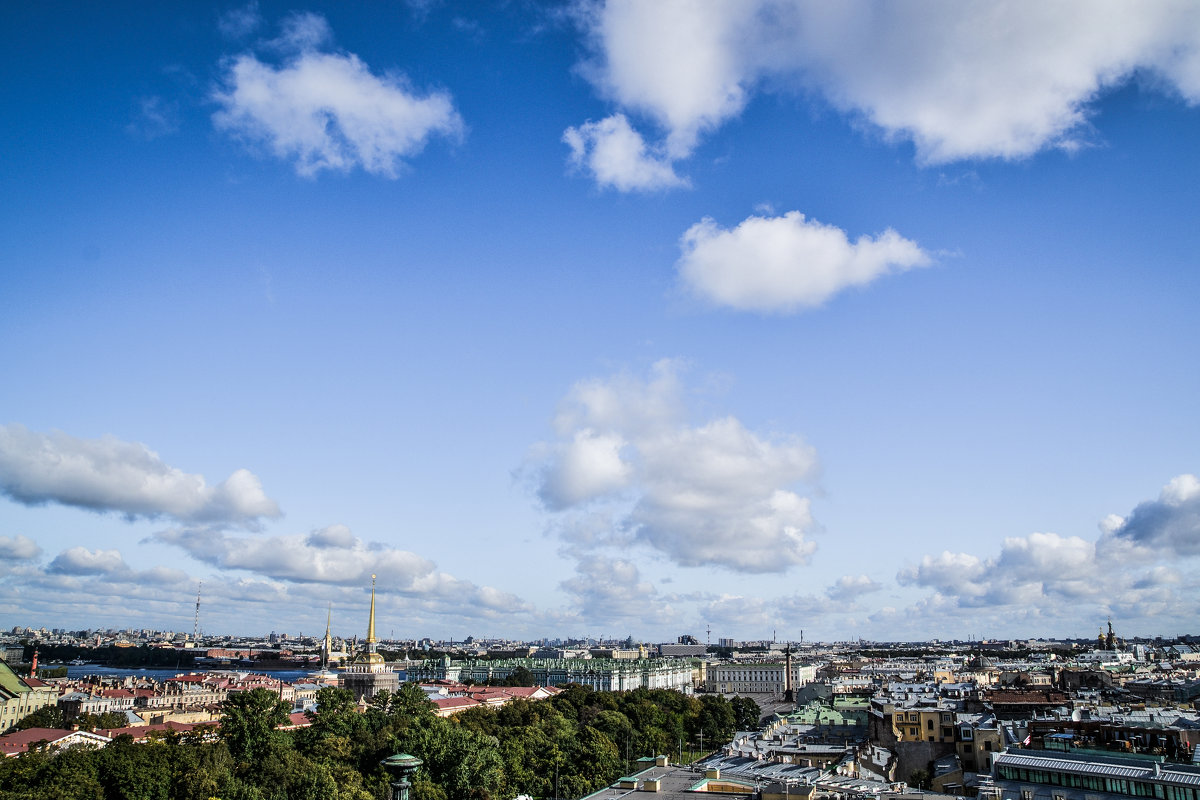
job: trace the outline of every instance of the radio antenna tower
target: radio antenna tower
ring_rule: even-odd
[[[193,642],[198,644],[200,631],[199,624],[201,597],[202,580],[198,586],[197,595],[195,606],[195,611],[193,637]]]

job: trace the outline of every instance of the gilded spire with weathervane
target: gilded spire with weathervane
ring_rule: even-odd
[[[367,636],[365,642],[365,649],[353,662],[358,665],[368,665],[371,671],[377,671],[384,668],[384,658],[376,652],[377,646],[377,640],[375,634],[375,584],[376,576],[372,574],[372,585],[369,618]]]
[[[331,626],[331,604],[330,602],[327,617],[327,626],[322,645],[322,663],[323,669],[328,667],[329,662],[332,649]]]
[[[374,645],[377,641],[375,634],[375,589],[376,575],[373,574],[368,628],[366,641],[369,650],[374,651],[375,647],[370,647],[370,645]]]

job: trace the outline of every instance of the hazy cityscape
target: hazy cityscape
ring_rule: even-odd
[[[770,797],[791,795],[864,800],[933,795],[1028,800],[1043,792],[1079,798],[1185,797],[1200,774],[1200,637],[1186,635],[1167,640],[1120,636],[1110,620],[1093,639],[819,643],[718,639],[714,645],[689,634],[658,644],[625,640],[379,640],[373,598],[362,638],[288,636],[234,637],[142,629],[69,631],[15,627],[0,637],[0,753],[11,758],[86,759],[76,768],[88,772],[87,754],[132,746],[90,766],[103,781],[109,764],[156,747],[222,748],[237,760],[252,754],[248,728],[257,727],[264,753],[291,746],[319,776],[339,762],[323,762],[320,746],[356,718],[366,727],[354,747],[377,761],[353,779],[364,797],[402,797],[394,792],[591,797],[646,791],[681,795],[697,791]],[[550,707],[570,732],[571,756],[554,760],[554,784],[546,771],[522,772],[531,755],[513,755],[503,743],[527,734],[540,707]],[[414,726],[435,736],[484,725],[497,732],[489,743],[461,741],[441,763],[428,739],[408,739]],[[420,755],[402,755],[411,769],[389,775],[366,731],[379,725]],[[235,766],[231,772],[192,774],[191,785],[254,786],[253,769]],[[447,768],[481,748],[496,748],[505,778],[473,766]],[[44,791],[43,778],[4,770],[0,760],[0,788]],[[282,797],[305,796],[313,785],[293,776],[278,786]],[[655,707],[655,723],[638,716]]]
[[[749,795],[756,800],[890,800],[938,795],[1003,800],[1200,800],[1200,224],[1200,3],[1183,0],[910,0],[426,0],[116,3],[1,3],[0,312],[0,800],[629,800],[632,793]]]

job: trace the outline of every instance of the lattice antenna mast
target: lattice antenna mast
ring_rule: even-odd
[[[200,632],[199,621],[201,598],[202,580],[198,587],[195,608],[193,638],[193,642],[198,644]]]

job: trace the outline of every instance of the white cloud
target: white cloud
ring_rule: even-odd
[[[652,3],[624,1],[592,4],[581,17],[597,58],[583,65],[582,70],[604,95],[624,107],[650,117],[668,132],[666,149],[674,159],[689,156],[701,132],[715,127],[741,111],[747,99],[747,78],[753,79],[754,64],[745,48],[751,47],[756,11],[753,2],[717,2],[695,3],[684,0],[662,0]]]
[[[669,616],[673,613],[669,605],[663,602],[657,591],[650,582],[643,579],[636,565],[627,559],[613,558],[592,554],[580,559],[576,566],[575,575],[559,584],[571,599],[572,604],[589,625],[610,624],[645,620],[660,623],[664,616]]]
[[[127,586],[134,584],[145,587],[175,587],[190,583],[190,578],[180,569],[158,566],[145,570],[134,570],[126,562],[120,551],[113,549],[101,549],[91,550],[82,546],[76,546],[61,552],[46,566],[44,574],[52,579],[65,577],[71,580],[89,578],[112,585]],[[63,583],[59,587],[72,589],[80,587],[79,583]],[[38,573],[33,571],[25,575],[36,580]]]
[[[335,525],[303,535],[247,538],[229,536],[220,531],[200,528],[165,530],[154,535],[155,540],[180,547],[198,561],[226,570],[242,570],[274,580],[311,585],[317,584],[357,587],[369,585],[373,574],[377,576],[380,590],[424,602],[437,613],[452,611],[473,616],[529,610],[528,606],[515,595],[460,579],[438,570],[434,563],[412,552],[359,539],[345,525]]]
[[[5,572],[0,563],[0,615],[51,622],[68,627],[158,627],[191,632],[197,580],[179,569],[157,566],[142,570],[129,569],[119,555],[100,553],[61,555],[61,562],[71,570],[60,572],[28,566]],[[369,581],[356,585],[302,583],[225,575],[204,577],[200,623],[203,630],[260,635],[286,621],[288,631],[324,631],[327,605],[332,604],[334,635],[363,634],[366,625]],[[414,583],[411,590],[402,594],[381,580],[377,600],[377,625],[381,635],[418,636],[435,630],[487,622],[493,629],[498,619],[522,629],[532,615],[529,605],[512,595],[433,572]]]
[[[1033,6],[1014,3],[964,3],[953,0],[890,4],[856,0],[831,4],[814,0],[735,0],[712,2],[614,0],[586,4],[578,17],[593,54],[580,68],[601,95],[622,109],[643,115],[664,129],[671,159],[688,156],[700,135],[739,115],[755,91],[808,92],[890,136],[913,141],[921,162],[938,163],[977,158],[1022,158],[1048,147],[1077,148],[1086,138],[1090,106],[1102,93],[1140,74],[1149,74],[1190,103],[1200,102],[1200,6],[1191,3],[1070,0]]]
[[[432,574],[436,568],[433,563],[411,552],[367,543],[355,537],[343,525],[311,532],[308,536],[284,536],[247,538],[226,536],[223,532],[200,528],[167,530],[154,535],[157,540],[179,546],[198,560],[224,569],[245,570],[278,580],[349,585],[369,584],[371,574],[377,574],[382,582],[401,590],[410,588],[417,579]]]
[[[586,428],[574,432],[572,440],[559,446],[552,463],[547,467],[540,495],[547,508],[561,509],[620,490],[626,486],[632,474],[632,466],[621,459],[620,452],[626,441],[617,433],[601,434]]]
[[[16,561],[27,561],[35,559],[42,554],[42,550],[33,540],[21,535],[17,535],[13,537],[0,536],[0,560],[11,562]]]
[[[909,625],[935,631],[938,625],[952,625],[951,619],[970,609],[973,629],[978,632],[985,626],[1015,634],[1023,623],[1045,630],[1052,624],[1077,634],[1112,615],[1128,626],[1161,631],[1164,626],[1185,626],[1198,609],[1188,590],[1198,565],[1192,560],[1200,551],[1195,542],[1200,530],[1200,481],[1188,474],[1169,481],[1157,500],[1142,503],[1125,519],[1110,514],[1101,524],[1101,535],[1097,541],[1051,533],[1005,538],[997,554],[987,557],[952,552],[924,556],[918,564],[902,569],[897,576],[899,584],[930,589],[934,593],[907,611]]]
[[[323,549],[329,548],[353,549],[357,543],[357,539],[346,525],[337,524],[313,531],[304,540],[305,544],[311,547]]]
[[[280,36],[269,42],[268,46],[286,53],[302,53],[317,50],[331,44],[333,40],[333,33],[326,19],[319,14],[308,12],[297,12],[289,15],[282,21]]]
[[[1065,537],[1052,533],[1034,533],[1026,537],[1011,537],[1004,540],[998,556],[984,560],[970,554],[944,552],[939,556],[925,556],[917,567],[902,570],[897,579],[903,584],[918,585],[936,589],[941,595],[956,598],[960,605],[974,607],[1062,602],[1072,599],[1099,600],[1119,587],[1116,582],[1103,580],[1095,543],[1076,537]]]
[[[773,604],[764,598],[729,594],[722,594],[705,604],[701,610],[703,618],[710,623],[727,630],[746,631],[764,631],[778,619],[777,611]]]
[[[588,171],[600,187],[610,187],[622,192],[648,191],[687,186],[689,182],[677,175],[669,158],[650,149],[641,135],[631,127],[623,114],[616,114],[597,122],[588,122],[576,127],[570,127],[564,132],[563,141],[571,148],[570,163],[577,168]]]
[[[220,16],[217,23],[219,32],[227,38],[237,40],[250,35],[263,23],[256,0],[243,7],[230,10]]]
[[[582,548],[638,542],[651,546],[682,566],[710,564],[747,572],[781,571],[808,560],[816,546],[806,538],[815,527],[807,500],[789,487],[814,476],[817,460],[813,449],[796,436],[756,434],[731,415],[696,425],[687,424],[676,364],[659,361],[648,381],[625,376],[579,382],[569,393],[554,423],[560,441],[535,448],[539,495],[548,509],[560,512],[555,528],[568,532],[571,546]],[[597,530],[598,521],[611,525],[607,535]],[[605,506],[609,515],[596,511],[598,506]]]
[[[983,591],[982,581],[988,569],[981,559],[969,554],[945,551],[938,556],[924,555],[918,566],[902,569],[898,575],[898,579],[901,584],[914,584],[934,588],[940,592],[969,598],[979,596]]]
[[[653,364],[648,378],[644,380],[627,373],[601,378],[584,379],[573,385],[562,402],[554,419],[554,430],[562,437],[569,437],[578,428],[601,430],[629,430],[631,436],[643,437],[675,424],[686,412],[681,396],[683,390],[678,376],[684,365],[676,360],[664,359]]]
[[[114,549],[93,551],[81,546],[76,546],[60,553],[47,568],[47,572],[70,575],[95,575],[127,572],[128,568],[119,551]]]
[[[285,53],[281,66],[264,63],[252,52],[240,55],[225,64],[221,86],[212,97],[222,107],[213,117],[216,127],[248,141],[265,144],[278,158],[294,160],[297,173],[311,177],[325,168],[346,172],[356,167],[377,175],[395,178],[403,159],[419,153],[432,136],[459,137],[464,127],[448,93],[435,91],[422,95],[413,90],[403,76],[392,74],[377,76],[356,55],[321,52],[331,35],[324,18],[312,13],[291,16],[271,48]]]
[[[865,574],[843,576],[833,585],[826,589],[826,595],[832,600],[842,603],[853,603],[864,595],[880,591],[882,587]]]
[[[1101,527],[1112,540],[1182,556],[1200,555],[1200,479],[1191,474],[1184,474],[1174,478],[1163,487],[1157,500],[1140,503],[1125,519],[1111,514]]]
[[[709,217],[690,227],[680,239],[681,256],[676,265],[680,280],[689,291],[711,303],[741,310],[768,311],[788,311],[819,305],[846,288],[866,285],[880,276],[930,264],[930,257],[914,242],[889,229],[876,237],[861,236],[852,244],[842,229],[805,218],[798,210],[775,217],[750,216],[732,230],[722,228]]]
[[[142,444],[122,441],[111,436],[90,440],[76,438],[57,431],[47,434],[35,433],[19,425],[0,426],[0,492],[25,505],[56,503],[102,512],[115,511],[130,518],[168,516],[184,521],[252,525],[262,517],[280,517],[279,506],[264,494],[259,477],[241,468],[217,486],[209,486],[203,476],[185,473],[164,463],[158,455]]]
[[[854,13],[821,13],[806,5],[803,15],[812,62],[805,67],[818,77],[818,86],[837,107],[859,112],[884,131],[914,140],[920,160],[933,164],[980,157],[1021,158],[1049,146],[1076,148],[1084,136],[1089,104],[1102,92],[1126,81],[1139,69],[1158,73],[1194,103],[1200,96],[1190,84],[1197,78],[1200,41],[1200,8],[1179,3],[1075,2],[1046,3],[1030,8],[1022,4],[986,5],[945,1],[919,4],[859,6]]]

